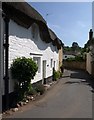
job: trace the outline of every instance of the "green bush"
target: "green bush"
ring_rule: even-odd
[[[84,58],[81,56],[77,56],[75,57],[76,61],[84,61]]]
[[[12,76],[13,78],[19,80],[19,82],[27,81],[33,79],[38,69],[38,68],[35,62],[30,58],[27,58],[24,57],[20,58],[14,59],[12,65],[11,63],[11,68]]]
[[[45,92],[45,88],[44,85],[40,84],[38,85],[36,85],[35,89],[38,93],[39,91],[41,95]]]
[[[68,58],[64,61],[70,61],[68,62],[72,61],[76,61],[81,62],[85,61],[84,57],[80,56],[75,56],[75,58]]]
[[[27,94],[30,95],[36,95],[37,93],[38,92],[34,89],[35,88],[31,86],[33,85],[29,84],[28,89],[28,90]]]
[[[54,69],[53,76],[53,80],[55,80],[55,81],[60,78],[60,71],[55,71]]]
[[[28,90],[29,84],[30,86],[31,79],[33,79],[36,74],[36,73],[38,69],[38,67],[36,63],[30,58],[27,58],[24,57],[20,58],[14,59],[12,65],[11,63],[11,68],[12,78],[17,80],[14,82],[16,82],[15,87],[15,88],[18,93],[18,96],[21,100],[27,92]]]

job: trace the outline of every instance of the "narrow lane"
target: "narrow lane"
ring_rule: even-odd
[[[87,73],[86,73],[82,71],[65,70],[64,72],[64,76],[63,77],[54,87],[50,89],[42,99],[36,102],[30,107],[26,110],[22,112],[18,112],[13,114],[14,115],[8,116],[11,118],[92,118],[92,88],[90,84],[89,85],[90,78]]]

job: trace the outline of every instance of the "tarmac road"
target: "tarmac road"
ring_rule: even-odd
[[[10,118],[92,118],[92,88],[90,82],[90,78],[88,74],[82,71],[78,70],[74,71],[75,70],[65,70],[64,73],[63,78],[53,87],[49,90],[43,98],[36,102],[32,105],[29,105],[29,107],[23,111],[21,112],[16,112],[12,115],[8,116]]]

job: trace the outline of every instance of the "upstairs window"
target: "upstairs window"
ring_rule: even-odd
[[[38,31],[39,31],[38,27],[36,23],[35,23],[33,24],[32,25],[32,38],[36,40],[38,39]]]

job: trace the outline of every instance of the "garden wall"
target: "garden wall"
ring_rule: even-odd
[[[63,64],[64,64],[64,68],[75,69],[87,70],[86,69],[86,62],[82,62],[74,61],[64,61]]]
[[[90,52],[86,54],[88,55],[87,56],[86,67],[87,72],[91,75],[94,76],[94,62],[93,57],[92,57]]]

